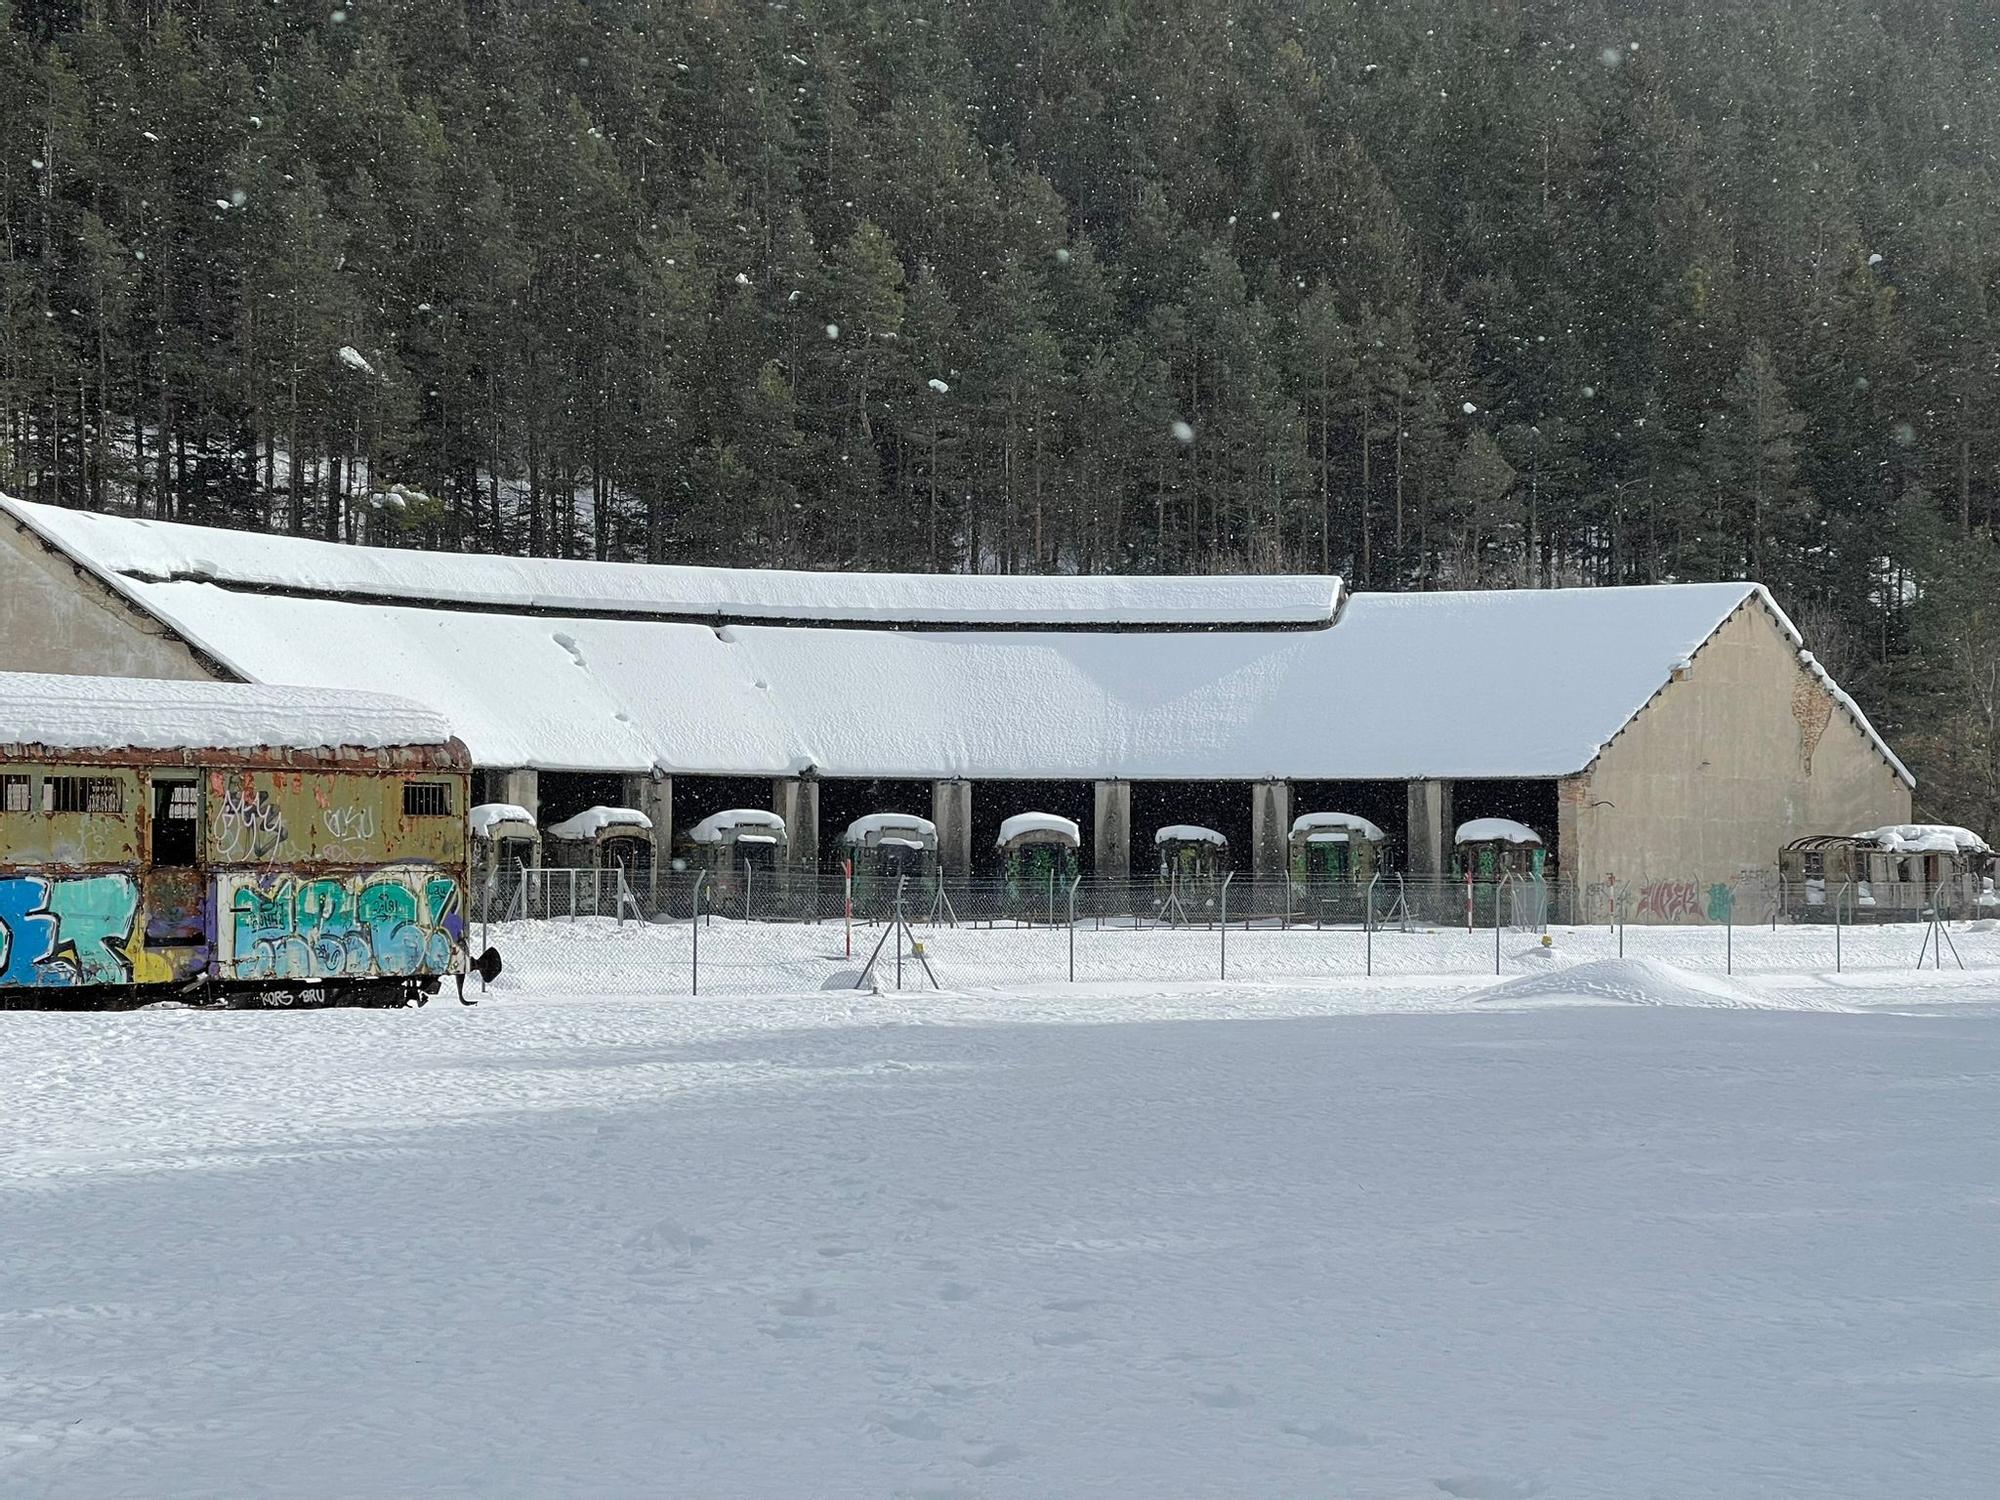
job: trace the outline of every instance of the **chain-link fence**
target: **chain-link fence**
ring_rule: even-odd
[[[1495,882],[1377,877],[1366,882],[1322,883],[1225,877],[1209,882],[897,878],[879,881],[752,870],[721,881],[704,872],[669,872],[649,888],[617,869],[526,869],[475,893],[475,916],[520,981],[538,989],[641,994],[791,993],[828,987],[980,987],[1027,983],[1493,975],[1554,957],[1642,957],[1721,974],[1824,972],[1931,965],[2000,968],[2000,897],[1979,878],[1915,890],[1787,883],[1762,870],[1725,883],[1665,879],[1580,885],[1514,876]]]

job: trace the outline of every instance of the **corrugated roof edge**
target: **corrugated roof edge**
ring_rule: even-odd
[[[120,577],[141,583],[193,581],[242,592],[366,602],[394,602],[422,608],[610,619],[654,619],[719,626],[746,624],[937,631],[961,630],[1202,631],[1216,628],[1277,631],[1325,629],[1338,622],[1347,592],[1338,575],[1038,575],[846,573],[595,562],[587,559],[540,559],[488,553],[446,553],[356,546],[313,538],[272,537],[277,544],[309,550],[316,557],[423,559],[464,558],[498,565],[601,570],[607,587],[571,593],[556,589],[492,590],[405,586],[399,581],[355,577],[315,584],[254,567],[176,566],[149,568],[120,557],[105,558],[49,522],[62,515],[164,531],[251,537],[252,533],[25,502],[0,493],[0,511],[114,587]],[[709,584],[704,598],[621,597],[608,581],[637,575],[669,587],[677,577]],[[884,599],[811,597],[825,583],[858,591],[887,590]],[[1176,585],[1193,600],[1132,603],[1129,597],[1154,588],[1171,593]],[[1263,590],[1271,595],[1260,603],[1221,600],[1232,583]],[[1012,585],[1053,599],[993,602],[976,596],[1002,594]],[[943,604],[915,596],[955,588],[976,597],[967,602]],[[754,598],[759,582],[779,598]],[[1064,592],[1084,596],[1081,603],[1062,602]],[[801,592],[800,600],[786,602],[786,592]]]

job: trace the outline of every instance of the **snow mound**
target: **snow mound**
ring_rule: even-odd
[[[1481,1002],[1505,1004],[1547,1002],[1609,1003],[1673,1007],[1722,1008],[1774,1008],[1772,1004],[1719,977],[1692,972],[1654,959],[1600,959],[1549,972],[1526,975],[1497,985],[1480,996]]]

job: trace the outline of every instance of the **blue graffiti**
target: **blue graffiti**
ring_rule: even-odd
[[[128,874],[70,877],[0,876],[0,986],[58,987],[131,983],[133,966],[126,950],[138,905],[138,883]]]

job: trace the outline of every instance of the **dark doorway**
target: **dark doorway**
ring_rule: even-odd
[[[1314,813],[1347,813],[1364,817],[1378,826],[1385,836],[1379,868],[1385,871],[1407,870],[1408,782],[1396,781],[1309,781],[1293,783],[1291,815],[1295,818]]]
[[[972,866],[976,874],[994,874],[1001,868],[995,845],[999,828],[1005,818],[1024,812],[1045,812],[1070,819],[1078,825],[1080,845],[1079,866],[1089,869],[1094,841],[1094,783],[1086,781],[1019,781],[976,782],[971,790]]]
[[[1192,825],[1209,828],[1223,835],[1229,843],[1219,863],[1219,869],[1249,871],[1252,861],[1251,835],[1252,789],[1248,782],[1136,781],[1132,793],[1132,833],[1134,876],[1146,876],[1159,867],[1156,832],[1165,825]]]
[[[625,777],[610,774],[567,772],[543,772],[537,777],[538,823],[544,830],[594,806],[628,807]]]
[[[157,868],[189,868],[196,864],[201,823],[201,791],[198,781],[189,780],[155,780],[152,787],[152,865]]]
[[[836,872],[843,857],[842,838],[850,824],[861,817],[878,813],[895,813],[931,819],[933,812],[933,786],[929,780],[902,780],[830,778],[820,782],[819,807],[822,834],[820,845],[823,865]]]

